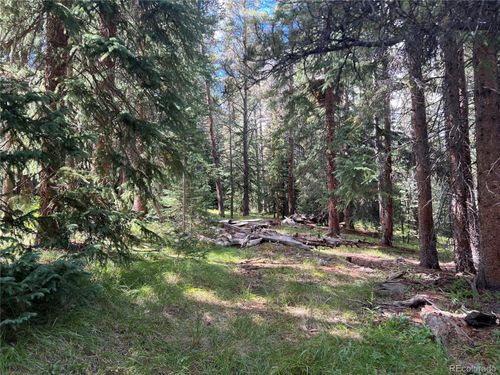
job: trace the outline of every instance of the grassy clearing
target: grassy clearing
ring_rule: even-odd
[[[93,271],[102,288],[92,303],[76,308],[45,324],[24,328],[15,344],[2,346],[0,369],[1,374],[193,374],[221,374],[228,373],[251,374],[376,374],[447,374],[447,359],[441,347],[432,341],[427,329],[416,327],[401,317],[379,322],[377,315],[362,306],[373,299],[373,285],[383,274],[352,275],[342,263],[335,262],[334,267],[325,266],[321,251],[306,255],[269,244],[255,248],[246,250],[210,248],[205,259],[199,260],[177,257],[168,251],[146,254],[128,267],[111,265]]]

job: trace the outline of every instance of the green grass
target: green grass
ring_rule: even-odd
[[[92,302],[55,317],[49,323],[23,328],[15,344],[1,344],[0,374],[313,374],[446,374],[448,362],[442,348],[431,340],[429,332],[399,317],[379,322],[376,314],[364,307],[373,297],[373,284],[384,275],[378,274],[358,278],[343,271],[343,263],[335,264],[336,272],[326,269],[320,261],[321,252],[316,251],[303,258],[293,254],[285,254],[282,247],[267,244],[253,249],[210,248],[205,259],[199,260],[177,257],[168,251],[143,255],[128,267],[112,265],[93,269],[96,281],[102,285],[102,290]],[[247,272],[239,266],[239,262],[255,258],[263,268]]]

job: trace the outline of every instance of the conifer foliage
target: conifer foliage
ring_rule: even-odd
[[[201,42],[210,22],[202,3],[167,1],[138,1],[124,2],[111,0],[88,2],[46,0],[30,2],[4,1],[0,18],[1,37],[0,130],[4,144],[0,157],[3,180],[1,236],[1,297],[2,327],[14,327],[36,316],[36,307],[61,297],[86,274],[77,259],[122,261],[129,259],[129,248],[143,239],[155,237],[146,227],[144,215],[150,204],[158,204],[153,190],[181,171],[183,162],[181,146],[196,126],[199,110],[194,103],[204,96],[196,77],[202,77],[206,64],[200,52]],[[40,256],[47,248],[62,252],[64,257],[50,263],[40,262]]]
[[[372,230],[384,247],[411,242],[418,244],[421,267],[440,270],[442,247],[453,247],[456,272],[475,274],[478,288],[500,289],[499,217],[499,82],[498,45],[500,4],[497,0],[463,1],[459,7],[450,1],[407,1],[357,0],[348,1],[198,0],[36,0],[30,1],[0,0],[0,240],[0,326],[7,331],[41,316],[52,307],[64,304],[89,277],[85,270],[89,265],[130,261],[144,242],[172,246],[185,255],[197,253],[213,212],[222,217],[257,213],[290,222],[296,219],[325,234],[332,243],[361,225]]]

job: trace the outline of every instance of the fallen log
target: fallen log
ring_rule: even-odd
[[[292,225],[297,223],[290,217],[285,217],[281,222],[281,224],[288,225]]]
[[[420,314],[426,326],[429,327],[434,337],[443,344],[446,349],[453,345],[464,345],[472,347],[474,346],[474,342],[458,324],[463,324],[461,317],[442,311],[436,311],[432,306],[426,306],[422,309]]]
[[[311,250],[310,246],[307,245],[290,237],[291,236],[280,235],[275,232],[275,234],[273,233],[267,233],[263,232],[265,233],[261,233],[257,234],[265,241],[274,242],[274,243],[278,243],[289,246],[294,246],[304,250]]]
[[[272,224],[270,220],[258,219],[250,219],[242,221],[220,220],[219,225],[223,233],[219,233],[219,239],[211,242],[225,246],[237,245],[243,247],[254,246],[262,242],[269,242],[280,243],[287,246],[293,246],[305,250],[310,250],[312,246],[336,247],[342,245],[358,247],[362,241],[358,240],[357,241],[347,240],[342,238],[316,237],[310,235],[296,234],[292,236],[279,233],[273,230],[268,229]]]
[[[318,246],[330,247],[347,246],[352,246],[359,247],[359,243],[364,243],[358,240],[354,241],[345,239],[340,237],[336,238],[328,237],[315,237],[315,236],[299,234],[297,233],[292,237],[298,241],[303,243],[307,245]]]
[[[229,220],[225,220],[219,222],[220,227],[225,229],[227,232],[232,233],[238,233],[249,234],[251,231],[251,229],[247,228],[240,227],[235,225],[231,223],[229,223]]]
[[[467,324],[475,328],[480,328],[492,326],[497,325],[497,321],[498,319],[496,315],[492,314],[483,313],[478,311],[473,311],[466,315],[464,319]]]
[[[199,241],[215,245],[224,247],[228,247],[232,245],[231,241],[222,239],[213,239],[202,235],[198,235],[197,237]]]
[[[432,304],[425,295],[416,295],[415,296],[407,300],[401,301],[396,301],[391,304],[398,307],[418,308],[427,305],[432,305]]]
[[[372,268],[385,269],[389,269],[394,266],[394,261],[391,260],[381,259],[373,257],[351,256],[347,256],[346,259],[348,262],[354,264],[358,266]]]
[[[287,224],[291,225],[296,224],[310,225],[314,225],[321,221],[322,220],[318,219],[315,215],[295,214],[294,214],[292,215],[284,218],[281,222],[283,224]]]
[[[253,238],[249,235],[243,238],[234,238],[231,240],[231,244],[240,246],[241,248],[246,247],[250,247],[255,246],[261,243],[262,242],[262,238]]]
[[[242,237],[235,237],[231,236],[225,237],[221,237],[217,239],[213,239],[202,235],[198,235],[198,240],[207,243],[219,246],[226,247],[232,246],[247,247],[251,247],[259,244],[264,240],[261,238],[251,238],[250,236]]]

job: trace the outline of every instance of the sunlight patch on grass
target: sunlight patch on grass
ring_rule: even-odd
[[[172,285],[176,285],[180,283],[181,279],[179,275],[178,274],[171,271],[167,271],[163,273],[163,277],[165,282]]]
[[[427,332],[404,321],[377,323],[374,316],[362,307],[373,299],[373,283],[380,278],[379,273],[359,275],[349,273],[344,251],[352,250],[323,249],[307,253],[307,257],[299,257],[280,246],[265,244],[256,248],[246,249],[209,247],[207,257],[199,260],[172,256],[171,252],[160,252],[142,256],[129,266],[109,265],[95,271],[94,276],[102,285],[101,294],[88,306],[72,310],[44,325],[25,328],[16,344],[1,347],[0,374],[34,373],[73,373],[149,375],[158,374],[216,374],[235,373],[258,374],[321,374],[325,373],[354,374],[388,373],[399,374],[445,374],[446,359],[438,344],[434,343]],[[245,274],[238,263],[246,259],[260,259],[263,267]]]
[[[213,305],[226,306],[228,305],[228,302],[223,300],[216,296],[214,292],[210,290],[193,287],[188,287],[184,292],[186,297],[191,300],[198,302],[205,303],[209,303]]]

